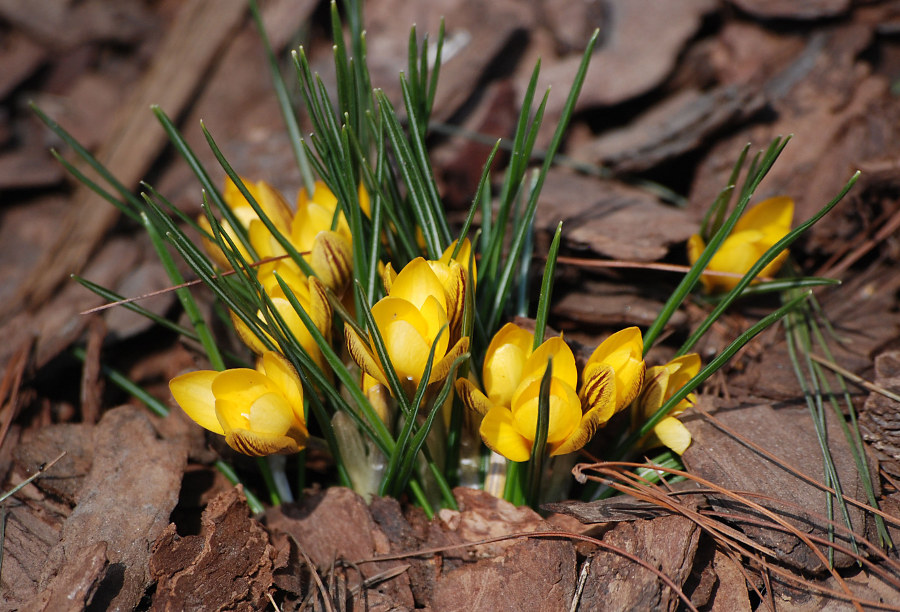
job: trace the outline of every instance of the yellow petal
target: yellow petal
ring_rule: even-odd
[[[455,258],[451,259],[451,255],[456,247],[457,242],[455,239],[443,253],[439,261],[448,265],[453,261],[457,262],[462,268],[467,277],[471,261],[473,282],[477,283],[477,269],[474,258],[472,258],[472,249],[470,240],[465,238]]]
[[[455,389],[461,400],[468,408],[483,416],[494,406],[490,399],[486,396],[468,379],[460,378],[455,381]]]
[[[383,422],[390,426],[392,413],[392,402],[388,388],[364,372],[362,388],[367,398],[375,411]]]
[[[211,389],[217,400],[226,400],[240,406],[241,413],[245,413],[253,403],[261,396],[267,393],[279,391],[274,383],[258,371],[246,368],[237,368],[223,371],[212,381]]]
[[[228,311],[236,332],[242,341],[256,354],[260,355],[268,349],[263,341],[257,337],[243,321],[232,312]],[[265,335],[271,339],[268,334]]]
[[[339,207],[335,196],[322,181],[315,181],[315,191],[312,198],[308,197],[305,188],[300,190],[297,201],[297,210],[291,225],[291,237],[298,250],[305,251],[311,250],[316,236],[320,231],[331,231],[335,214]],[[339,212],[336,231],[349,241],[351,237],[343,212]]]
[[[708,270],[743,276],[763,254],[790,231],[794,206],[792,198],[781,196],[768,199],[749,209],[738,221],[730,234],[710,261]],[[740,280],[739,276],[724,276],[704,275],[702,279],[705,289],[710,292],[723,292],[733,289]],[[777,272],[787,255],[786,250],[761,271],[762,276],[772,276]],[[693,238],[688,244],[688,252],[692,262],[696,260],[692,256]]]
[[[396,272],[393,268],[390,261],[381,268],[381,276],[385,294],[390,295],[391,290],[393,283],[397,276]]]
[[[405,299],[417,308],[421,308],[429,296],[433,297],[439,302],[445,313],[447,312],[447,304],[446,293],[443,286],[427,261],[420,257],[413,260],[405,266],[393,281],[389,292],[390,297]]]
[[[647,370],[647,382],[639,400],[639,413],[643,419],[651,418],[666,400],[666,395],[669,385],[669,381],[671,374],[670,368],[663,366],[657,366]]]
[[[594,414],[593,419],[604,423],[616,413],[616,382],[614,370],[608,365],[601,363],[593,363],[586,366],[583,374],[584,380],[580,396],[586,414],[590,413]]]
[[[317,234],[314,240],[310,256],[310,265],[320,279],[340,297],[348,288],[353,275],[352,262],[352,247],[350,242],[335,232],[323,231]]]
[[[375,356],[367,343],[357,333],[351,326],[345,324],[344,330],[348,351],[354,360],[364,372],[375,379],[381,384],[387,386],[388,382]]]
[[[663,445],[664,445],[680,455],[687,449],[691,442],[691,435],[688,429],[677,419],[673,417],[666,417],[654,427],[653,432]]]
[[[554,337],[543,342],[528,358],[523,366],[520,384],[530,380],[542,378],[546,369],[548,361],[552,358],[552,377],[562,381],[574,388],[577,383],[577,370],[573,353],[562,337]]]
[[[361,183],[358,188],[358,194],[359,204],[360,208],[365,216],[371,218],[371,206],[370,197],[368,192],[365,188],[363,184]]]
[[[582,417],[581,404],[573,388],[559,379],[551,379],[549,403],[549,417],[547,443],[552,447],[568,438],[578,425]],[[511,411],[516,428],[520,435],[530,440],[535,437],[539,407],[541,379],[536,379],[525,385],[522,391],[518,392]]]
[[[512,461],[520,462],[527,461],[530,456],[532,443],[518,433],[513,421],[512,415],[506,407],[494,407],[488,411],[481,423],[479,431],[486,446],[492,450]]]
[[[216,242],[203,235],[201,240],[207,253],[216,265],[223,270],[228,270],[232,268],[231,264]],[[227,221],[223,220],[221,223],[222,231],[230,237],[246,260],[249,256]],[[211,235],[214,235],[213,231],[208,219],[205,215],[200,215],[197,220],[199,226]]]
[[[293,410],[285,398],[278,393],[272,392],[261,396],[249,406],[248,414],[249,430],[263,435],[285,435],[291,428],[295,421]]]
[[[616,411],[622,410],[631,403],[640,391],[644,376],[643,342],[640,330],[636,327],[629,327],[613,334],[598,346],[592,354],[588,361],[588,366],[601,363],[611,367],[615,375]]]
[[[322,371],[328,371],[321,350],[304,322],[288,300],[281,298],[273,298],[272,303],[292,334],[315,362]],[[320,330],[326,338],[330,338],[330,327]],[[308,313],[312,310],[309,304],[301,304]]]
[[[244,429],[234,429],[226,434],[226,443],[236,451],[249,456],[265,456],[275,454],[295,454],[305,447],[298,439],[287,436],[279,436],[262,434]]]
[[[425,342],[423,337],[412,323],[405,319],[399,319],[383,326],[379,326],[391,363],[399,378],[412,380],[417,386],[422,377],[431,346]]]
[[[171,380],[169,384],[170,390],[175,400],[188,416],[203,428],[223,436],[224,432],[215,414],[215,397],[212,390],[212,382],[220,372],[210,371],[196,371],[181,375]]]
[[[777,236],[772,244],[790,231],[794,209],[794,203],[791,197],[784,196],[778,196],[767,199],[748,209],[735,224],[732,234],[751,229],[758,230],[768,234]]]
[[[486,352],[483,373],[484,388],[493,403],[507,407],[511,404],[513,395],[522,377],[522,372],[525,362],[532,352],[533,334],[512,323],[507,323],[493,337]]]
[[[446,299],[446,310],[451,329],[457,331],[462,322],[462,317],[465,303],[466,285],[466,275],[462,267],[456,262],[445,264],[441,262],[428,261],[429,265],[444,288]]]
[[[262,356],[258,368],[278,389],[282,397],[287,401],[295,416],[300,422],[304,422],[303,401],[303,393],[300,378],[291,363],[283,356],[273,351],[266,351]]]
[[[290,223],[291,213],[290,208],[281,195],[270,185],[264,181],[254,182],[241,178],[242,183],[253,198],[277,228],[283,233],[287,233]],[[223,192],[223,197],[226,203],[232,210],[244,223],[247,228],[251,219],[258,217],[235,183],[230,178],[226,177],[225,188]]]
[[[309,307],[306,308],[307,312],[317,328],[328,338],[331,337],[329,333],[332,327],[333,319],[333,311],[327,296],[325,286],[316,277],[309,277],[307,286],[309,294]]]
[[[255,219],[249,223],[248,234],[251,245],[261,259],[265,259],[285,255],[286,251],[261,220]],[[259,267],[265,269],[265,266],[272,266],[275,264],[265,264]]]
[[[456,359],[468,350],[469,344],[469,338],[465,337],[457,341],[453,347],[437,362],[437,355],[435,358],[436,362],[433,365],[429,383],[433,383],[442,380],[447,377]]]

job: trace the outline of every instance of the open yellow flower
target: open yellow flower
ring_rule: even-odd
[[[283,233],[288,234],[291,224],[291,210],[287,203],[273,187],[264,181],[254,182],[242,179],[246,188],[276,227]],[[262,224],[257,214],[232,180],[226,177],[223,200],[247,232],[254,222]],[[230,263],[215,242],[203,237],[202,241],[207,252],[216,264],[224,269],[231,269]],[[227,220],[222,220],[222,228],[235,245],[244,259],[250,260],[248,253]],[[212,235],[212,229],[205,215],[200,215],[197,224]]]
[[[615,414],[629,405],[639,393],[644,380],[643,339],[638,327],[629,327],[613,334],[598,346],[585,364],[582,387],[579,395],[587,406],[596,407],[598,402],[611,386],[614,402],[605,402],[599,407],[601,420],[605,422]]]
[[[767,199],[746,211],[735,225],[731,234],[726,238],[710,261],[707,270],[717,272],[727,272],[740,276],[701,275],[701,281],[706,291],[710,293],[730,291],[737,285],[740,279],[769,248],[790,232],[794,209],[794,202],[790,197],[780,196]],[[706,245],[701,236],[695,234],[689,239],[687,247],[689,260],[692,265],[698,260]],[[786,249],[761,271],[761,276],[773,276],[780,268],[789,253]]]
[[[252,456],[296,453],[304,448],[308,437],[303,410],[303,392],[297,373],[289,362],[277,353],[269,351],[263,354],[256,369],[240,368],[221,371],[197,371],[178,376],[170,381],[170,389],[176,401],[190,418],[209,431],[224,436],[227,444],[236,451]]]
[[[451,346],[447,312],[447,295],[441,282],[424,259],[417,258],[404,267],[394,280],[388,295],[373,306],[371,312],[385,345],[391,364],[410,396],[422,379],[431,347],[435,344],[435,354],[429,384],[441,380],[447,376],[454,360],[468,349],[468,338],[461,338]],[[371,347],[373,343],[371,337],[367,341],[360,337],[352,327],[345,325],[345,333],[350,354],[363,370],[382,384],[388,385],[385,368]]]
[[[640,421],[648,419],[685,384],[699,372],[702,363],[698,354],[689,354],[677,358],[664,365],[650,368],[647,372],[647,383],[639,399],[636,413]],[[682,454],[690,444],[691,440],[690,432],[676,417],[697,400],[692,392],[674,407],[653,429],[653,434],[658,441],[678,454]]]
[[[615,395],[611,377],[606,384],[597,383],[594,405],[584,405],[576,392],[577,370],[572,351],[561,337],[548,339],[532,352],[533,334],[509,322],[494,337],[486,353],[483,371],[484,393],[469,380],[461,378],[456,381],[457,392],[467,407],[483,415],[480,431],[484,443],[492,450],[513,461],[525,461],[529,459],[535,438],[541,382],[548,364],[552,360],[547,447],[550,455],[562,455],[578,450],[589,441],[607,413],[611,415]]]

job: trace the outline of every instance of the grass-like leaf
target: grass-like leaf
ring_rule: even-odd
[[[536,423],[535,437],[528,463],[527,490],[526,497],[530,506],[535,507],[539,504],[542,481],[544,460],[546,456],[546,446],[549,427],[550,411],[550,394],[552,379],[552,358],[547,363],[546,369],[542,377],[539,394],[538,411]]]

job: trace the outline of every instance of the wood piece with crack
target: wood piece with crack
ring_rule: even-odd
[[[192,98],[201,80],[223,45],[228,43],[247,10],[243,0],[214,1],[192,0],[182,6],[160,49],[152,66],[117,114],[113,135],[96,157],[127,187],[134,186],[150,167],[166,143],[166,135],[160,128],[154,128],[152,116],[146,109],[149,104],[157,104],[171,116],[178,116]],[[80,186],[69,210],[60,223],[55,244],[46,252],[33,269],[42,271],[30,276],[3,311],[4,315],[37,305],[46,300],[68,276],[81,270],[107,233],[119,219],[119,211],[100,199],[87,186]],[[195,35],[202,29],[204,36]]]

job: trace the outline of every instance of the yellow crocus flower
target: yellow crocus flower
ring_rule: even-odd
[[[451,342],[456,342],[459,338],[465,306],[465,297],[468,290],[468,277],[469,255],[471,251],[469,240],[465,239],[460,251],[454,259],[450,257],[455,246],[455,241],[446,249],[439,260],[424,260],[418,257],[415,261],[425,261],[437,278],[444,290],[444,303],[449,321]],[[402,284],[399,289],[395,290],[395,284],[398,276],[389,262],[382,271],[382,279],[386,294],[399,296],[410,291],[409,287]],[[475,277],[475,269],[473,269],[473,280]]]
[[[468,338],[463,338],[450,345],[447,295],[441,282],[424,259],[418,258],[406,265],[393,281],[389,294],[374,305],[371,312],[385,345],[390,360],[407,393],[411,395],[422,379],[431,347],[437,341],[431,375],[428,382],[433,383],[446,377],[454,360],[468,349]],[[384,366],[371,347],[371,336],[367,341],[360,337],[352,327],[345,325],[345,333],[350,354],[365,372],[384,385],[388,384]]]
[[[615,401],[611,403],[603,402],[600,417],[604,423],[615,414],[629,405],[639,393],[644,379],[643,341],[639,327],[629,327],[613,334],[598,346],[592,354],[585,365],[580,396],[586,405],[594,407],[611,386]]]
[[[176,401],[190,418],[209,431],[224,436],[227,444],[236,451],[252,456],[296,453],[304,448],[308,437],[303,410],[303,394],[299,377],[290,363],[278,353],[268,351],[261,356],[256,369],[240,368],[221,371],[197,371],[178,376],[170,381],[170,389]]]
[[[254,182],[242,179],[246,188],[276,227],[284,233],[288,233],[291,223],[291,210],[287,203],[273,187],[264,181]],[[257,214],[232,180],[226,176],[225,188],[222,195],[225,202],[234,215],[248,233],[254,221],[261,224]],[[202,241],[207,252],[216,264],[223,269],[231,269],[230,263],[220,249],[217,243],[203,236]],[[222,220],[222,229],[235,245],[243,258],[249,260],[249,254],[226,219]],[[214,234],[205,214],[198,217],[198,225],[209,233]]]
[[[584,404],[576,393],[577,371],[572,351],[561,337],[550,338],[533,351],[533,334],[509,322],[493,338],[486,353],[483,371],[484,393],[469,380],[460,378],[456,382],[457,392],[467,407],[483,415],[480,431],[484,443],[492,450],[513,461],[525,461],[529,459],[534,441],[540,396],[540,385],[548,363],[552,362],[547,446],[550,455],[561,455],[576,451],[585,445],[602,422],[602,414],[612,414],[614,391],[610,377],[605,384],[597,383],[593,406]]]
[[[324,335],[326,339],[330,339],[333,313],[322,283],[315,277],[305,277],[288,269],[280,272],[297,299],[310,317],[318,330]],[[284,292],[273,276],[264,281],[264,289],[270,297],[276,310],[285,322],[289,331],[315,362],[323,372],[330,372],[320,348],[299,315],[287,299]],[[249,328],[242,320],[232,314],[232,321],[239,336],[249,348],[259,355],[267,352],[266,346]],[[261,311],[256,314],[261,321],[266,321]]]
[[[728,292],[737,285],[740,279],[769,248],[790,232],[794,209],[794,202],[790,197],[780,196],[767,199],[746,211],[744,215],[737,221],[730,235],[726,238],[710,261],[707,270],[715,272],[727,272],[738,276],[702,275],[701,280],[707,293]],[[694,234],[689,240],[687,246],[689,260],[692,265],[698,260],[706,245],[701,236]],[[787,249],[780,254],[760,272],[760,276],[772,276],[780,269],[788,254]]]
[[[647,383],[639,399],[636,413],[640,420],[648,419],[685,384],[699,372],[702,363],[698,354],[688,354],[677,358],[664,365],[650,368],[647,372]],[[691,441],[691,434],[687,429],[676,417],[696,402],[696,397],[692,392],[674,407],[653,429],[653,434],[658,441],[680,455],[687,449]]]

